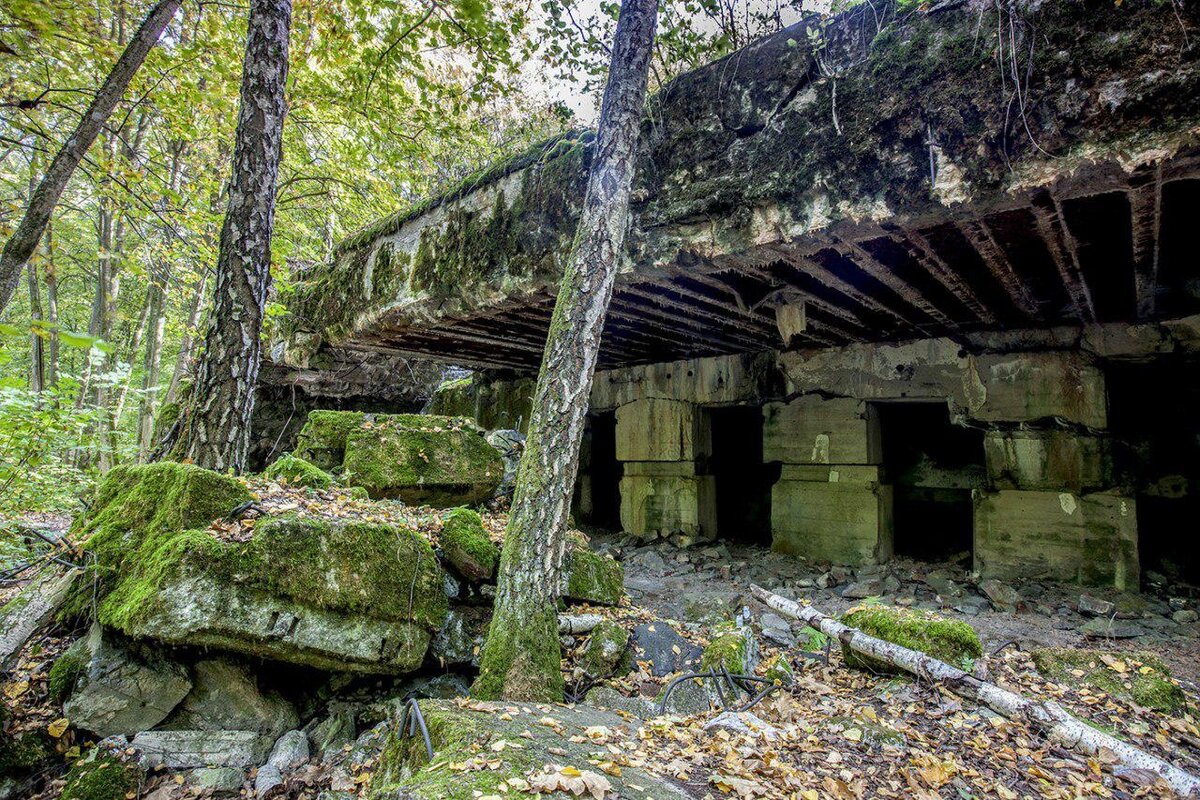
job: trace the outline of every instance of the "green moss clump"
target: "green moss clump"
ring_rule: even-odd
[[[882,605],[870,605],[852,609],[843,616],[842,622],[869,635],[910,649],[919,651],[951,665],[969,671],[978,657],[982,656],[982,646],[977,633],[970,625],[962,621],[946,619],[935,615]],[[876,672],[894,672],[895,668],[878,660],[860,655],[843,646],[843,655],[846,665]]]
[[[748,674],[752,671],[754,656],[754,644],[752,632],[745,628],[735,627],[731,624],[722,624],[717,630],[702,654],[700,665],[701,671],[714,670],[718,672],[727,671],[731,674]]]
[[[10,737],[0,735],[0,779],[22,777],[36,770],[44,761],[52,756],[53,752],[45,735],[39,732],[32,732]],[[2,725],[7,712],[0,706],[0,725]]]
[[[90,759],[86,758],[79,761],[70,769],[66,777],[66,784],[60,796],[60,800],[125,800],[127,794],[136,794],[139,790],[142,778],[141,771],[134,765],[126,762],[112,755],[101,753]]]
[[[327,489],[335,483],[334,478],[327,472],[301,458],[291,454],[285,454],[269,465],[263,473],[264,477],[273,480],[279,480],[296,485],[316,489]]]
[[[65,702],[74,690],[80,676],[86,672],[88,664],[84,639],[78,640],[55,660],[48,675],[48,686],[51,699],[60,704]]]
[[[499,548],[488,538],[479,512],[463,507],[450,510],[439,537],[446,559],[460,575],[471,581],[489,580],[494,576],[499,557]]]
[[[1084,685],[1162,713],[1177,714],[1186,707],[1186,696],[1174,682],[1165,664],[1154,654],[1142,651],[1124,652],[1109,652],[1095,649],[1041,648],[1033,651],[1031,655],[1036,669],[1045,678],[1069,685]],[[1120,671],[1114,664],[1125,666]]]
[[[435,389],[428,408],[429,413],[439,415],[461,416],[472,418],[476,417],[476,387],[472,375],[466,377],[444,381]]]
[[[795,674],[791,663],[782,653],[773,657],[765,666],[764,676],[767,680],[775,682],[783,686],[790,686],[795,680]]]
[[[624,575],[622,566],[612,558],[592,552],[585,545],[576,547],[569,554],[568,576],[565,594],[566,599],[603,605],[618,605],[623,594]]]
[[[602,620],[592,631],[589,642],[583,652],[582,665],[589,675],[597,679],[605,679],[624,675],[632,669],[633,663],[632,651],[629,646],[630,634],[628,630],[613,620]]]
[[[561,671],[562,655],[556,610],[550,605],[534,614],[525,613],[520,617],[501,608],[493,618],[481,657],[479,673],[471,688],[471,696],[484,700],[506,699],[551,702],[560,702],[563,697],[563,681]]]
[[[315,410],[310,412],[299,434],[294,454],[323,470],[335,472],[341,469],[348,435],[362,426],[368,419],[366,414],[359,412],[324,410]]]

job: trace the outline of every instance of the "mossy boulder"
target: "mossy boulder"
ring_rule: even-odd
[[[335,483],[335,479],[329,473],[313,464],[297,456],[290,454],[284,454],[264,470],[263,475],[268,479],[314,489],[327,489]]]
[[[60,796],[60,800],[126,800],[127,794],[136,796],[141,786],[143,775],[138,766],[104,750],[76,762],[67,773],[65,785]]]
[[[623,676],[632,669],[633,659],[629,631],[617,622],[607,619],[600,622],[591,632],[589,640],[582,653],[581,665],[590,676],[598,680]]]
[[[436,387],[427,409],[430,414],[467,417],[475,418],[476,412],[476,395],[473,376],[468,376],[444,381]]]
[[[56,659],[49,672],[48,679],[49,695],[54,702],[61,704],[68,699],[81,677],[85,676],[89,660],[89,655],[86,639],[79,639],[74,643]]]
[[[1173,682],[1171,674],[1161,659],[1151,653],[1141,651],[1121,652],[1090,649],[1054,648],[1039,648],[1030,653],[1038,673],[1047,679],[1073,686],[1082,685],[1163,713],[1173,714],[1181,711],[1186,705],[1186,698],[1182,690]]]
[[[749,627],[739,627],[732,624],[725,624],[718,627],[701,657],[700,666],[702,671],[715,670],[718,674],[725,670],[731,674],[752,675],[758,659],[758,650],[757,641]]]
[[[440,536],[440,543],[445,559],[456,572],[466,579],[475,582],[493,579],[499,559],[499,548],[488,538],[479,512],[460,506],[450,511],[445,520]]]
[[[390,415],[377,417],[348,432],[343,462],[344,480],[348,485],[364,487],[372,498],[396,498],[408,503],[437,506],[472,505],[488,500],[493,496],[504,474],[504,466],[500,455],[486,440],[481,430],[466,418],[416,415]]]
[[[104,578],[96,618],[105,626],[139,638],[152,638],[169,644],[212,647],[326,669],[359,672],[394,673],[415,669],[422,662],[431,634],[440,628],[447,612],[443,573],[429,544],[414,532],[389,525],[284,516],[260,522],[250,541],[224,542],[208,530],[171,530],[162,525],[131,528],[120,536],[93,537],[87,546]],[[110,505],[127,506],[119,493]]]
[[[568,554],[568,566],[566,578],[566,585],[563,595],[568,600],[603,605],[618,605],[623,595],[624,572],[621,564],[609,556],[595,553],[582,544],[572,546]]]
[[[346,447],[346,441],[350,432],[362,426],[372,416],[361,412],[322,410],[313,410],[309,414],[304,425],[298,435],[294,455],[301,458],[326,471],[336,472],[341,469]]]
[[[978,634],[969,624],[961,621],[948,619],[932,614],[883,605],[868,605],[851,609],[842,617],[842,622],[869,635],[910,649],[919,651],[958,668],[970,671],[975,660],[982,655],[982,647]],[[843,645],[843,655],[846,665],[875,672],[896,672],[895,668],[876,659],[859,655]]]
[[[421,737],[407,737],[394,720],[377,763],[368,798],[375,800],[403,797],[418,800],[470,800],[484,796],[508,796],[512,779],[528,779],[549,764],[566,764],[603,774],[588,762],[597,745],[583,733],[588,728],[628,729],[630,723],[616,713],[581,705],[573,707],[560,706],[548,711],[527,705],[516,709],[506,703],[472,703],[464,708],[448,700],[424,700],[419,703],[435,752],[435,764],[429,764]],[[666,800],[690,796],[666,778],[655,777],[640,767],[622,765],[619,775],[607,775],[615,798],[655,798]],[[446,765],[472,761],[490,762],[478,769],[450,769]],[[558,724],[546,724],[545,718],[553,718]]]

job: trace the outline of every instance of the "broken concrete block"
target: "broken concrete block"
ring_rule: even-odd
[[[272,690],[261,691],[255,674],[245,666],[225,659],[210,659],[197,662],[193,668],[193,688],[163,725],[162,729],[185,730],[253,730],[272,738],[298,725],[299,717],[292,703]]]
[[[1058,418],[1089,427],[1103,429],[1107,427],[1107,401],[1103,373],[1085,354],[1075,351],[1058,351],[977,356],[965,379],[975,385],[975,390],[967,393],[969,414],[974,418],[986,421],[1029,421]]]
[[[1080,613],[1095,616],[1099,616],[1108,617],[1113,615],[1116,608],[1115,603],[1084,594],[1080,596],[1077,606]]]
[[[985,577],[1004,579],[1048,579],[1124,589],[1136,589],[1139,578],[1135,500],[1115,493],[1074,494],[1065,492],[1003,490],[995,493],[976,492],[974,496],[975,570]]]
[[[672,462],[691,461],[706,453],[709,448],[700,425],[700,415],[695,404],[674,400],[647,398],[622,405],[616,409],[616,458],[621,461],[651,462],[662,461]]]
[[[782,478],[772,487],[772,547],[775,551],[803,557],[815,561],[829,561],[836,564],[857,565],[885,560],[892,555],[892,488],[873,482],[845,482],[841,480],[842,467],[826,468],[826,481],[796,480],[809,475],[784,467]]]
[[[695,475],[667,475],[643,474],[654,470],[646,469],[650,464],[626,464],[626,471],[620,482],[621,507],[620,512],[622,529],[628,533],[640,536],[666,535],[678,533],[709,539],[716,535],[716,517],[715,480],[713,476]],[[694,471],[694,467],[671,464],[680,467],[680,471]]]
[[[984,452],[989,480],[994,488],[1006,488],[1082,492],[1112,485],[1112,468],[1106,441],[1100,437],[1083,435],[1061,430],[1045,431],[1013,430],[1009,431],[988,431],[984,437]]]
[[[132,746],[140,751],[142,763],[147,766],[164,766],[170,769],[186,769],[206,767],[229,767],[246,768],[259,765],[266,759],[273,740],[254,731],[175,731],[153,730],[140,733],[131,741]]]
[[[763,408],[763,461],[778,461],[788,464],[880,464],[881,456],[878,416],[872,406],[852,398],[825,398],[819,395],[805,395],[786,403],[768,403]]]

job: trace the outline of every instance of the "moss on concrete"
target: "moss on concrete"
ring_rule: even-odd
[[[1047,679],[1073,686],[1083,685],[1162,713],[1175,714],[1183,710],[1187,699],[1180,687],[1175,684],[1167,667],[1157,656],[1144,651],[1121,652],[1090,649],[1042,648],[1033,651],[1031,655],[1038,672]]]
[[[65,785],[60,796],[60,800],[126,800],[127,795],[137,795],[141,784],[142,773],[136,766],[108,753],[98,753],[92,758],[80,759],[67,773]]]
[[[263,474],[266,478],[315,489],[326,489],[333,485],[335,481],[332,475],[304,459],[291,454],[284,454],[265,469]]]
[[[566,589],[564,595],[566,599],[603,605],[618,605],[623,594],[623,586],[624,574],[622,566],[611,557],[595,553],[583,545],[574,547],[568,555],[568,572]]]
[[[582,654],[581,664],[588,674],[598,680],[623,676],[631,670],[633,665],[633,655],[630,645],[630,633],[625,627],[612,620],[604,619],[592,631],[589,640]]]
[[[842,622],[869,635],[910,649],[919,651],[958,668],[970,671],[975,660],[982,655],[982,646],[976,631],[965,622],[943,618],[933,614],[880,605],[869,605],[851,609],[842,618]],[[846,665],[875,672],[896,672],[895,668],[878,660],[860,655],[843,646],[843,655]]]
[[[439,415],[458,416],[476,418],[476,400],[475,385],[473,375],[460,378],[444,381],[435,389],[427,410],[432,414]]]
[[[336,472],[341,469],[347,438],[350,432],[362,426],[368,418],[366,414],[359,412],[324,410],[313,410],[309,414],[304,425],[299,433],[294,454],[308,461],[319,468],[327,471]]]
[[[447,516],[440,534],[440,543],[447,562],[462,576],[471,581],[489,580],[494,577],[499,558],[499,548],[488,538],[479,512],[461,506],[451,510]]]
[[[503,475],[503,462],[497,450],[488,444],[482,433],[471,421],[464,418],[420,415],[390,415],[376,417],[347,433],[343,463],[344,480],[348,485],[363,486],[373,498],[396,498],[406,502],[442,506],[479,503],[491,498]]]
[[[746,628],[736,627],[731,624],[721,624],[702,653],[700,666],[702,671],[713,670],[718,672],[727,671],[731,674],[750,674],[753,670],[754,649],[752,632]]]
[[[88,661],[86,638],[78,640],[55,660],[48,675],[48,683],[49,695],[54,702],[61,704],[67,700],[74,689],[81,675],[86,672]]]

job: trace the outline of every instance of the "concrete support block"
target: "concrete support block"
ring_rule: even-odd
[[[788,402],[767,403],[764,407],[763,445],[764,461],[780,461],[786,464],[876,464],[881,463],[881,454],[878,417],[873,407],[861,401],[849,398],[824,398],[818,395],[805,395]]]
[[[1106,440],[1097,436],[1082,435],[1063,430],[1045,431],[1014,430],[986,432],[984,439],[984,449],[989,482],[996,489],[1045,490],[1083,492],[1113,485],[1112,468]]]
[[[656,461],[692,461],[708,452],[707,436],[700,424],[701,415],[694,404],[673,400],[650,398],[627,403],[616,410],[616,458],[621,461],[651,462]]]
[[[704,539],[715,537],[717,531],[715,493],[715,481],[712,476],[680,474],[653,474],[655,469],[638,470],[647,464],[625,464],[625,473],[620,482],[621,507],[620,512],[622,528],[625,532],[640,536],[680,533]],[[681,472],[691,465],[680,465]],[[660,473],[670,472],[670,469],[659,469]],[[656,464],[652,467],[666,466]]]
[[[1057,417],[1080,425],[1101,429],[1107,428],[1107,404],[1103,372],[1084,354],[1074,351],[985,355],[975,358],[969,375],[965,378],[973,387],[967,392],[968,412],[974,418],[986,421],[1030,421]]]
[[[589,407],[594,411],[615,408],[633,401],[648,398],[674,399],[705,405],[753,404],[779,394],[782,380],[775,365],[774,353],[762,352],[710,357],[628,367],[598,372],[594,378]]]
[[[878,483],[878,467],[838,466],[823,467],[785,467],[780,480],[772,487],[772,533],[774,550],[812,560],[854,565],[884,561],[892,556],[893,534],[891,513],[892,505],[892,488]]]
[[[995,493],[976,492],[975,497],[974,521],[975,539],[975,570],[985,577],[1005,579],[1045,579],[1073,582],[1093,586],[1110,586],[1125,590],[1137,590],[1139,583],[1139,570],[1135,500],[1112,492],[1079,495],[1066,492],[1003,490]]]

